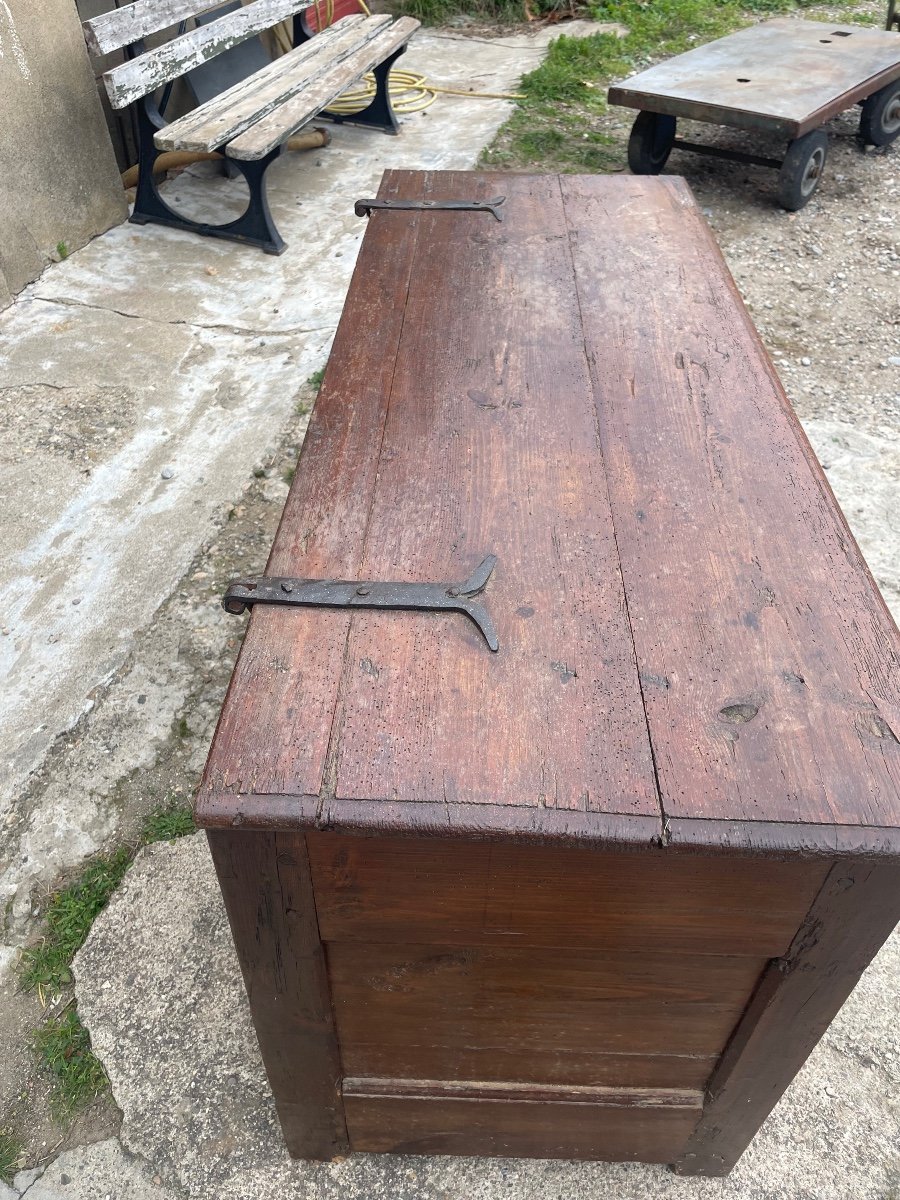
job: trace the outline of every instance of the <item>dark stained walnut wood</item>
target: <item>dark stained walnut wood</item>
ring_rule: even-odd
[[[425,1085],[396,1088],[392,1080],[373,1087],[368,1081],[353,1081],[357,1085],[345,1091],[344,1100],[352,1142],[355,1149],[410,1154],[470,1154],[656,1162],[668,1162],[695,1125],[701,1110],[701,1092],[657,1092],[637,1090],[610,1094],[601,1089],[585,1089],[581,1098],[550,1098],[539,1090],[532,1100],[510,1087],[484,1095],[481,1085],[465,1090]]]
[[[763,959],[783,955],[828,873],[828,863],[817,858],[790,862],[716,859],[666,854],[611,854],[583,849],[384,838],[350,838],[329,834],[310,834],[308,841],[322,938],[327,941],[414,942],[469,946],[480,945],[545,946],[572,949],[633,950],[638,943],[646,951],[698,954],[737,954]]]
[[[287,1145],[293,1156],[327,1160],[347,1150],[347,1134],[340,1097],[341,1069],[323,953],[316,926],[315,907],[303,836],[237,832],[215,830],[208,833],[210,848],[224,898],[251,1007],[255,1028]]]
[[[536,949],[335,943],[328,946],[328,968],[344,1071],[351,1075],[415,1077],[418,1072],[440,1080],[492,1079],[527,1083],[595,1085],[601,1082],[638,1087],[659,1062],[657,1086],[667,1086],[674,1075],[680,1087],[698,1059],[704,1084],[766,966],[766,960],[709,955],[693,956]],[[638,1079],[631,1078],[628,1055],[638,1057]],[[679,1055],[680,1067],[662,1060]]]
[[[596,188],[590,180],[563,178],[563,188],[613,515],[664,811],[670,819],[703,818],[751,823],[788,821],[831,826],[897,826],[900,811],[900,657],[897,634],[728,273],[714,240],[683,181],[669,180],[659,187]],[[691,244],[690,257],[671,250]]]
[[[499,558],[483,597],[501,639],[493,655],[464,615],[432,612],[254,608],[198,796],[197,819],[208,830],[269,1075],[291,1154],[322,1159],[351,1149],[422,1153],[515,1154],[673,1163],[682,1173],[727,1174],[900,915],[900,640],[693,200],[680,179],[387,172],[380,197],[430,201],[505,198],[502,223],[477,211],[377,211],[371,216],[340,327],[266,573],[282,576],[434,582],[463,580],[487,553]]]
[[[895,927],[900,889],[900,866],[849,861],[836,864],[786,956],[770,964],[711,1081],[703,1116],[675,1167],[680,1174],[727,1175],[859,980],[861,974]]]

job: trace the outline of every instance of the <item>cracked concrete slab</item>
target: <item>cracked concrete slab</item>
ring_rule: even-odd
[[[120,1137],[127,1150],[152,1164],[164,1182],[194,1200],[265,1200],[280,1194],[304,1200],[490,1200],[573,1195],[582,1200],[860,1200],[889,1200],[900,1186],[900,1097],[896,1086],[900,1033],[896,992],[890,987],[900,964],[900,934],[890,940],[731,1176],[726,1179],[680,1179],[655,1166],[528,1160],[355,1155],[331,1164],[292,1162],[285,1151],[261,1063],[229,931],[203,834],[143,851],[107,910],[100,917],[75,962],[77,1001],[125,1118]]]
[[[27,1196],[29,1200],[179,1200],[178,1194],[162,1186],[161,1181],[148,1164],[127,1153],[115,1138],[64,1152],[44,1169],[19,1173],[14,1180],[10,1200]]]

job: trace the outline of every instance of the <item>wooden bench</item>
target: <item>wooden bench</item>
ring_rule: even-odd
[[[139,135],[139,180],[131,221],[140,224],[152,222],[258,246],[268,253],[281,254],[286,247],[274,224],[266,199],[265,178],[269,165],[281,153],[289,136],[314,118],[369,71],[374,71],[376,86],[372,102],[349,120],[397,134],[398,126],[391,103],[387,78],[392,64],[403,51],[420,22],[408,17],[350,15],[310,36],[322,23],[317,9],[312,20],[304,12],[309,0],[259,0],[183,31],[160,46],[148,50],[145,39],[217,7],[213,0],[139,0],[83,23],[88,49],[97,56],[124,49],[127,59],[102,75],[111,103],[117,110],[136,103]],[[160,152],[171,151],[222,151],[247,180],[250,196],[246,211],[234,220],[217,226],[193,220],[171,209],[161,194],[152,169]],[[186,115],[167,123],[154,93],[206,61],[288,19],[292,19],[294,49]]]
[[[727,1174],[900,916],[900,640],[697,206],[682,179],[392,171],[385,176],[371,219],[265,576],[229,588],[229,611],[254,606],[197,800],[196,818],[208,834],[290,1153],[324,1159],[351,1150],[625,1159],[673,1163],[682,1174]]]

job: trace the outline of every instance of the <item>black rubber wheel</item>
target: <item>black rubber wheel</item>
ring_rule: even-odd
[[[633,125],[628,144],[628,161],[631,172],[637,175],[655,175],[660,173],[667,162],[676,135],[676,121],[675,117],[645,111],[641,111],[638,115]]]
[[[778,197],[780,205],[789,211],[799,211],[809,202],[818,187],[826,163],[828,150],[828,136],[821,130],[815,130],[791,142],[779,172]]]
[[[859,135],[866,145],[882,146],[890,145],[900,135],[900,79],[898,79],[873,94],[864,101],[860,118]]]

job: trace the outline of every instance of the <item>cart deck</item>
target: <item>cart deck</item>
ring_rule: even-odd
[[[785,208],[796,211],[808,202],[818,186],[826,160],[829,139],[820,126],[855,103],[861,103],[860,136],[864,143],[883,147],[900,136],[900,37],[892,30],[896,20],[892,2],[886,29],[788,19],[778,19],[755,25],[663,62],[609,89],[609,103],[639,109],[629,143],[629,164],[635,174],[655,174],[662,170],[673,148],[779,169],[779,200]],[[678,117],[786,137],[789,143],[784,159],[762,156],[721,146],[686,141],[675,137]]]
[[[742,30],[657,65],[609,89],[609,103],[696,120],[774,133],[794,140],[900,77],[900,39],[894,31],[790,19],[777,19]]]

